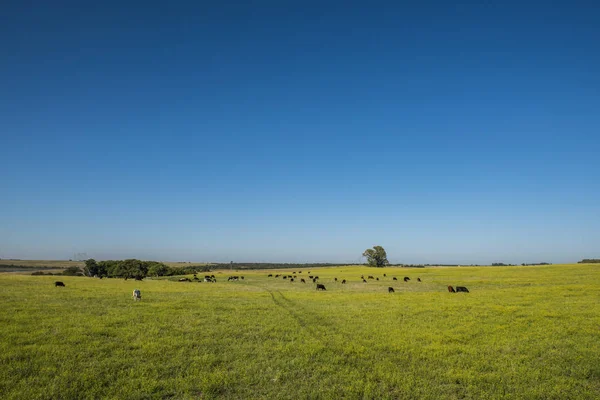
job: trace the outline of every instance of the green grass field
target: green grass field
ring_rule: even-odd
[[[305,284],[267,277],[269,273],[291,274],[293,270],[270,271],[216,272],[218,283],[179,283],[167,279],[142,281],[0,274],[0,396],[4,399],[144,399],[148,398],[323,399],[600,399],[600,266],[581,264],[527,267],[394,268],[340,267],[311,270],[328,289],[317,292],[312,282]],[[447,293],[446,285],[465,285],[472,293]],[[131,293],[134,288],[142,290],[142,302],[132,302]],[[381,281],[360,282],[360,274],[378,276]],[[244,281],[226,282],[227,275],[245,275]],[[333,282],[333,277],[349,279],[348,285]],[[67,287],[53,287],[54,280],[64,281]],[[397,292],[388,294],[387,286],[393,286]],[[413,279],[403,283],[403,275]]]

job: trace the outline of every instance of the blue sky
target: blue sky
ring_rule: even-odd
[[[594,2],[491,2],[458,6],[449,2],[156,2],[134,3],[106,1],[88,7],[77,2],[7,2],[0,13],[0,154],[0,258],[65,259],[82,252],[98,259],[130,257],[179,261],[358,262],[364,249],[382,244],[392,262],[420,263],[565,262],[600,256],[600,46],[600,7]]]

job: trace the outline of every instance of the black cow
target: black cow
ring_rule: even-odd
[[[374,277],[372,276],[368,276],[368,279],[374,279]]]
[[[335,277],[334,280],[336,283],[338,281],[337,277]]]
[[[315,277],[311,275],[310,274],[309,278],[312,279]]]
[[[422,282],[420,278],[418,276],[417,280],[418,282]]]
[[[394,279],[392,280],[397,281],[397,278],[395,277],[392,278]]]
[[[379,281],[379,277],[377,277],[376,280]]]
[[[456,288],[456,292],[462,292],[469,293],[469,291],[466,287],[458,286]]]
[[[363,283],[367,283],[367,280],[363,279]]]
[[[283,276],[283,279],[287,279],[287,276]]]
[[[303,278],[301,278],[301,283],[306,283],[305,279]]]
[[[409,277],[405,277],[403,278],[404,282],[406,282],[410,280],[410,278]]]
[[[344,280],[346,279],[342,280],[342,284],[346,284],[346,280]]]
[[[325,291],[326,289],[324,285],[322,284],[317,284],[316,288],[317,290],[321,290]]]
[[[383,276],[386,277],[386,274],[384,272]]]
[[[455,293],[455,291],[453,287],[452,286],[448,286],[447,288],[449,292],[454,293]]]
[[[294,282],[294,278],[292,278],[291,277],[290,282]]]
[[[394,293],[395,292],[393,288],[394,287],[388,287],[388,292],[390,293]]]
[[[273,274],[269,274],[268,277],[273,277]]]
[[[240,280],[244,280],[244,276],[239,277],[242,279]]]
[[[55,287],[65,287],[65,284],[64,283],[60,281],[57,281],[53,284],[55,284]]]
[[[316,283],[317,282],[317,278],[315,278],[317,277],[313,278],[313,283]]]

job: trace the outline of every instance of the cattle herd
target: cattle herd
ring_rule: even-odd
[[[205,275],[203,279],[198,278],[198,277],[195,273],[192,279],[188,278],[180,278],[178,282],[191,282],[193,281],[200,282],[200,281],[213,283],[217,282],[215,275]],[[293,273],[284,275],[280,274],[268,274],[269,278],[281,278],[293,283],[297,281],[296,270]],[[319,282],[319,276],[313,275],[308,275],[308,277],[312,282],[316,284],[316,290],[326,291],[325,285]],[[457,293],[461,292],[465,293],[469,293],[469,290],[464,286],[458,286],[454,287],[449,285],[447,288],[448,292],[453,293]],[[368,283],[367,279],[379,281],[379,277],[375,277],[371,275],[367,276],[361,275],[360,279],[364,284]],[[133,299],[137,301],[141,300],[141,293],[139,289],[135,289],[133,292]],[[244,280],[244,276],[229,276],[227,281],[233,281]],[[64,283],[60,281],[54,282],[55,287],[65,287]],[[388,289],[388,293],[395,293],[395,289],[391,285]],[[412,279],[406,276],[402,278],[404,282],[408,282]],[[300,278],[300,283],[306,284],[306,280],[304,278]],[[342,279],[340,284],[346,284],[348,280]],[[337,283],[338,282],[338,278],[334,277],[332,282]],[[417,282],[422,282],[421,278],[417,276]],[[396,276],[392,277],[392,281],[397,281]],[[387,274],[383,274],[383,278],[387,278]],[[302,271],[298,271],[298,275],[302,273]]]
[[[272,278],[281,278],[289,281],[294,283],[297,277],[295,270],[291,275],[274,274],[268,274],[267,277]],[[320,279],[318,276],[309,275],[308,277],[316,284],[316,290],[326,290],[324,285],[316,282]],[[458,292],[462,292],[469,293],[469,291],[466,287],[462,286],[457,286],[455,290],[452,286],[448,286],[448,291],[454,293]],[[364,283],[368,283],[368,279],[373,280],[379,281],[379,277],[375,277],[371,275],[367,276],[361,275],[360,280]],[[392,287],[388,287],[388,293],[395,293],[395,289]],[[412,279],[406,276],[402,278],[404,282],[408,282]],[[338,282],[338,278],[334,276],[333,280],[334,284]],[[340,284],[346,284],[348,280],[342,279]],[[306,283],[305,278],[300,278],[300,283]],[[422,282],[421,278],[417,276],[417,282]],[[392,279],[394,281],[398,281],[398,278],[394,276]],[[388,276],[384,273],[383,276],[385,278]],[[298,271],[299,275],[302,271]]]

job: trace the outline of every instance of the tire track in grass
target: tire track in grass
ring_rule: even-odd
[[[325,347],[348,355],[352,354],[344,347],[339,343],[350,343],[364,347],[369,347],[372,343],[368,342],[363,339],[348,335],[342,331],[334,324],[314,311],[306,312],[308,311],[299,312],[298,309],[305,310],[302,306],[286,297],[280,290],[272,290],[266,287],[256,285],[252,285],[269,293],[275,305],[283,309],[297,322],[300,327],[308,332],[313,339],[319,342]],[[323,328],[328,332],[322,333],[314,328],[314,326]]]

